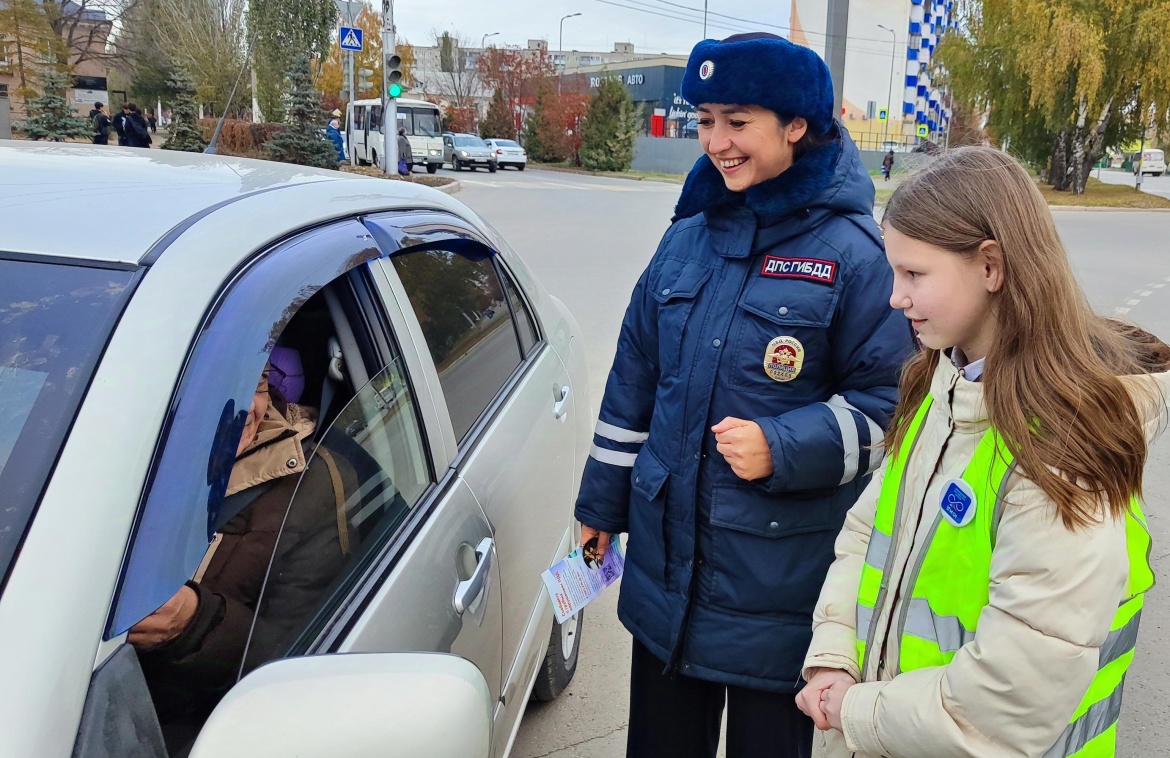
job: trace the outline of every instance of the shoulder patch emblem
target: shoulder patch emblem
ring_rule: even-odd
[[[768,255],[765,259],[760,275],[776,278],[782,278],[803,279],[829,285],[835,284],[838,265],[835,261],[816,259],[792,258],[784,258]]]
[[[796,378],[802,370],[805,355],[802,343],[794,337],[788,336],[782,336],[774,339],[768,345],[764,361],[764,368],[769,377],[778,382],[787,382]]]

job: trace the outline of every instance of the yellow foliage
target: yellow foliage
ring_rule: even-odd
[[[358,78],[356,72],[361,69],[368,69],[374,72],[370,78],[372,86],[358,91],[355,99],[380,98],[383,75],[382,52],[382,15],[367,4],[355,19],[355,26],[363,30],[363,51],[354,54],[355,84]],[[329,53],[321,64],[320,72],[316,81],[316,87],[320,93],[338,95],[344,89],[344,52],[340,48],[340,41],[335,34]],[[413,47],[404,38],[398,38],[395,52],[402,58],[403,81],[408,88],[414,84],[411,70],[415,61]]]

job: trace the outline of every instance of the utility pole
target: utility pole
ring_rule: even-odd
[[[828,0],[827,13],[825,59],[829,66],[834,88],[834,118],[840,118],[843,99],[843,86],[845,70],[850,0]]]
[[[383,0],[383,69],[384,77],[382,91],[383,112],[384,172],[387,176],[393,176],[397,171],[398,159],[396,99],[389,96],[389,74],[392,66],[388,65],[390,57],[396,55],[396,31],[393,18],[393,0]]]
[[[708,0],[704,0],[703,27],[703,39],[705,40],[707,37],[707,27],[708,5]]]
[[[878,23],[877,27],[891,33],[892,37],[891,63],[890,74],[889,89],[887,93],[887,103],[884,141],[889,141],[889,125],[893,117],[892,110],[892,91],[894,87],[894,76],[897,48],[895,30]]]

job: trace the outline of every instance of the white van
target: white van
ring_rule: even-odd
[[[429,173],[435,173],[444,161],[439,107],[426,101],[407,99],[397,99],[397,114],[398,126],[405,129],[412,150],[408,160],[412,166],[425,166]],[[375,99],[353,101],[347,106],[346,133],[350,163],[357,165],[373,164],[381,166],[385,152],[382,132],[383,120],[382,101]]]
[[[1167,168],[1164,151],[1160,149],[1146,149],[1140,153],[1135,152],[1131,158],[1134,174],[1138,174],[1139,168],[1143,175],[1150,174],[1157,176],[1161,176],[1165,173]]]

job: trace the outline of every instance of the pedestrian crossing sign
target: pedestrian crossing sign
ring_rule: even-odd
[[[923,138],[927,138],[929,135],[929,127],[926,125],[919,125],[917,128],[917,136]]]
[[[880,109],[879,112],[878,120],[883,122],[887,121],[888,115],[888,111],[885,109]]]
[[[363,48],[363,31],[361,28],[341,27],[339,31],[340,47],[342,50],[360,52]]]

